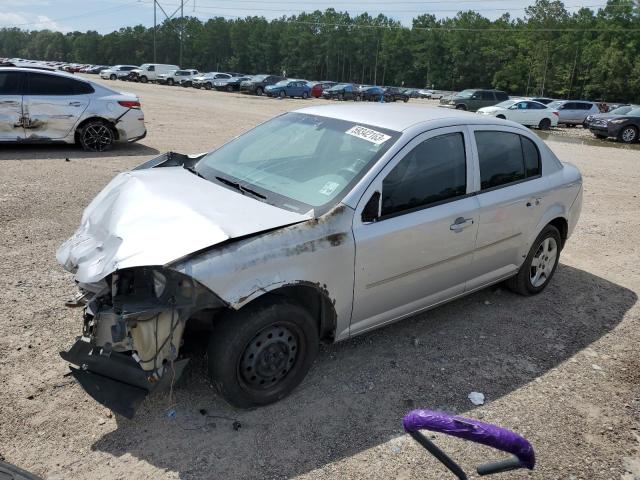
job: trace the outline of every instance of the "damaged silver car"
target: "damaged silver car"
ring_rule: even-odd
[[[210,153],[195,156],[167,153],[115,178],[85,209],[79,230],[58,250],[57,260],[74,275],[80,291],[75,301],[85,307],[83,333],[63,358],[73,364],[73,375],[93,398],[130,418],[142,399],[163,382],[175,380],[186,363],[193,340],[208,337],[207,358],[211,380],[228,403],[242,408],[263,405],[282,399],[304,379],[321,344],[343,340],[502,281],[521,295],[538,294],[550,283],[561,251],[577,222],[582,204],[582,180],[577,168],[561,162],[537,136],[519,124],[447,110],[378,104],[310,107],[273,118]]]

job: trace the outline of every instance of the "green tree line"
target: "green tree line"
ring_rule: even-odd
[[[640,3],[634,0],[610,0],[596,11],[586,7],[570,14],[561,1],[537,0],[520,19],[506,14],[493,21],[474,11],[463,11],[451,18],[439,19],[429,14],[416,16],[410,28],[382,14],[375,17],[365,14],[354,16],[331,9],[268,20],[258,16],[235,19],[215,17],[202,21],[194,17],[167,20],[155,29],[139,25],[104,34],[94,31],[61,33],[47,30],[34,31],[6,28],[0,30],[0,56],[112,65],[120,63],[137,64],[154,62],[154,36],[157,63],[179,63],[179,37],[183,38],[183,67],[209,71],[235,71],[249,73],[285,73],[291,77],[387,85],[426,86],[449,90],[477,87],[502,89],[514,94],[543,95],[565,98],[587,98],[596,100],[640,102]]]

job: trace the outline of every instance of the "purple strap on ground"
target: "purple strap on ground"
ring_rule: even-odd
[[[523,466],[533,470],[535,463],[535,454],[532,446],[525,438],[509,430],[493,425],[462,417],[449,415],[444,413],[426,410],[412,410],[403,419],[403,425],[406,432],[414,432],[424,429],[449,435],[468,440],[488,446],[513,454],[520,460]]]

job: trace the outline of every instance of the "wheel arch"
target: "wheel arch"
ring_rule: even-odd
[[[270,290],[260,290],[258,296],[252,296],[251,300],[247,301],[240,306],[238,310],[254,304],[256,302],[264,302],[271,298],[282,298],[291,299],[310,313],[317,322],[319,337],[323,343],[332,343],[335,341],[337,326],[337,313],[334,306],[334,302],[330,297],[328,291],[321,285],[310,282],[298,282],[278,286]]]
[[[88,123],[95,120],[103,122],[111,128],[114,134],[114,138],[116,141],[120,138],[118,130],[114,122],[103,117],[96,115],[91,115],[80,122],[75,126],[74,133],[74,139],[77,144],[79,140],[79,133],[84,126]]]

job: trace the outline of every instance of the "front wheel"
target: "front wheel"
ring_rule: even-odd
[[[278,95],[281,99],[284,99],[286,95],[285,91],[283,90],[281,90]]]
[[[94,151],[98,152],[107,150],[111,148],[115,140],[115,135],[113,129],[103,121],[99,120],[92,120],[82,126],[77,134],[77,139],[84,150],[89,151]]]
[[[208,349],[208,363],[210,377],[220,394],[229,403],[240,408],[247,408],[270,404],[284,398],[304,379],[318,352],[319,344],[318,330],[314,318],[301,306],[285,299],[265,298],[236,312],[232,312],[223,318],[212,333]]]
[[[464,104],[460,104],[456,106],[457,111],[458,110],[462,110],[466,111],[467,109],[467,108]]]
[[[561,246],[561,238],[558,229],[552,225],[547,225],[537,237],[517,275],[507,280],[506,284],[509,289],[524,296],[528,296],[540,293],[546,288],[554,274],[557,267]]]
[[[302,99],[306,99],[308,98],[308,94],[307,92],[303,92],[302,95]]]
[[[263,94],[263,89],[260,87],[259,86],[256,90],[256,95],[258,96],[262,96]]]
[[[227,92],[231,92],[230,93],[234,91],[234,89],[232,85],[228,85],[226,88]]]
[[[111,74],[109,78],[111,79],[109,80],[116,80],[117,78],[118,77],[114,74]]]
[[[635,143],[638,139],[638,129],[633,126],[627,126],[620,131],[619,138],[623,143]]]
[[[146,83],[144,84],[148,83],[148,78],[145,76],[141,76],[143,77],[139,77],[141,78],[139,79],[141,83]]]

